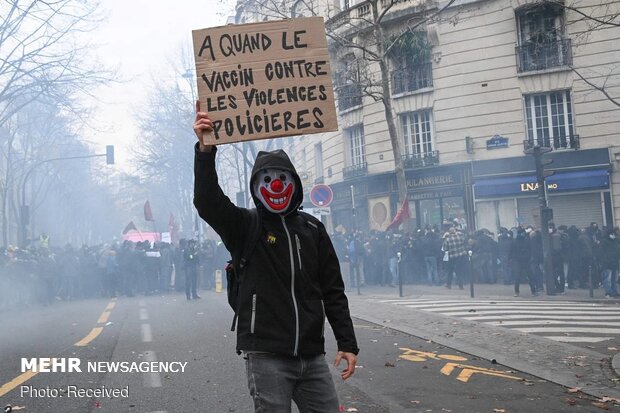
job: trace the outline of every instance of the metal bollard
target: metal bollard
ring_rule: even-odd
[[[400,267],[401,259],[401,252],[398,252],[397,255],[398,259],[397,263],[399,283],[399,297],[403,297],[403,291],[402,272]]]
[[[470,297],[474,299],[474,283],[473,264],[472,259],[473,251],[469,250],[468,253],[469,267],[470,287]]]

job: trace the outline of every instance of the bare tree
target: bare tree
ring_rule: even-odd
[[[24,211],[17,207],[22,203],[17,199],[26,189],[28,175],[36,164],[57,154],[65,154],[66,146],[55,147],[57,137],[63,136],[74,141],[78,140],[76,133],[79,127],[72,121],[86,119],[84,107],[79,100],[79,95],[88,94],[91,86],[109,81],[113,74],[98,65],[96,60],[90,58],[91,45],[78,37],[96,28],[101,19],[98,2],[84,2],[77,0],[59,0],[51,2],[38,0],[7,0],[0,4],[0,87],[0,148],[3,159],[3,180],[1,188],[3,241],[5,245],[12,238],[10,222],[19,222]],[[37,136],[44,138],[37,144],[33,143]],[[66,139],[60,143],[67,145]]]
[[[367,96],[382,104],[394,159],[399,201],[403,202],[407,195],[404,161],[403,144],[397,132],[394,110],[392,104],[392,82],[391,69],[402,63],[401,53],[395,53],[396,49],[405,50],[412,47],[417,48],[407,55],[411,58],[408,64],[413,65],[425,63],[430,57],[430,45],[417,34],[425,28],[427,23],[437,21],[443,11],[452,5],[455,0],[451,0],[440,9],[436,9],[433,2],[423,3],[405,20],[391,20],[391,12],[400,1],[396,0],[368,0],[356,6],[356,13],[351,9],[340,11],[333,5],[310,0],[287,2],[243,0],[238,3],[259,14],[266,20],[285,16],[328,14],[327,35],[331,42],[330,47],[333,56],[332,67],[336,67],[335,76],[336,89],[339,102],[357,99],[361,102],[362,96]],[[412,37],[420,41],[411,43]]]

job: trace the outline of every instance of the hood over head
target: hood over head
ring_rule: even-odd
[[[268,169],[279,169],[291,173],[295,182],[295,190],[292,197],[290,206],[287,210],[286,214],[297,210],[301,204],[303,199],[303,190],[301,181],[293,165],[285,151],[279,149],[272,151],[259,151],[256,158],[252,171],[250,181],[250,189],[253,200],[258,209],[266,210],[262,203],[255,192],[254,185],[257,175],[262,171]]]

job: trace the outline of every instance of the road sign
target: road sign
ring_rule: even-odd
[[[310,200],[313,205],[317,207],[326,207],[330,205],[333,199],[333,192],[329,186],[324,184],[318,184],[313,186],[310,192]]]
[[[317,207],[315,208],[311,208],[309,212],[310,213],[315,216],[331,215],[331,211],[330,207]]]

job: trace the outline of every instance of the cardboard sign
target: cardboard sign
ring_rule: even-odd
[[[203,137],[204,144],[217,144],[332,131],[338,130],[323,17],[312,17],[238,25],[231,25],[192,31],[201,111],[206,111],[214,122],[214,132]]]

